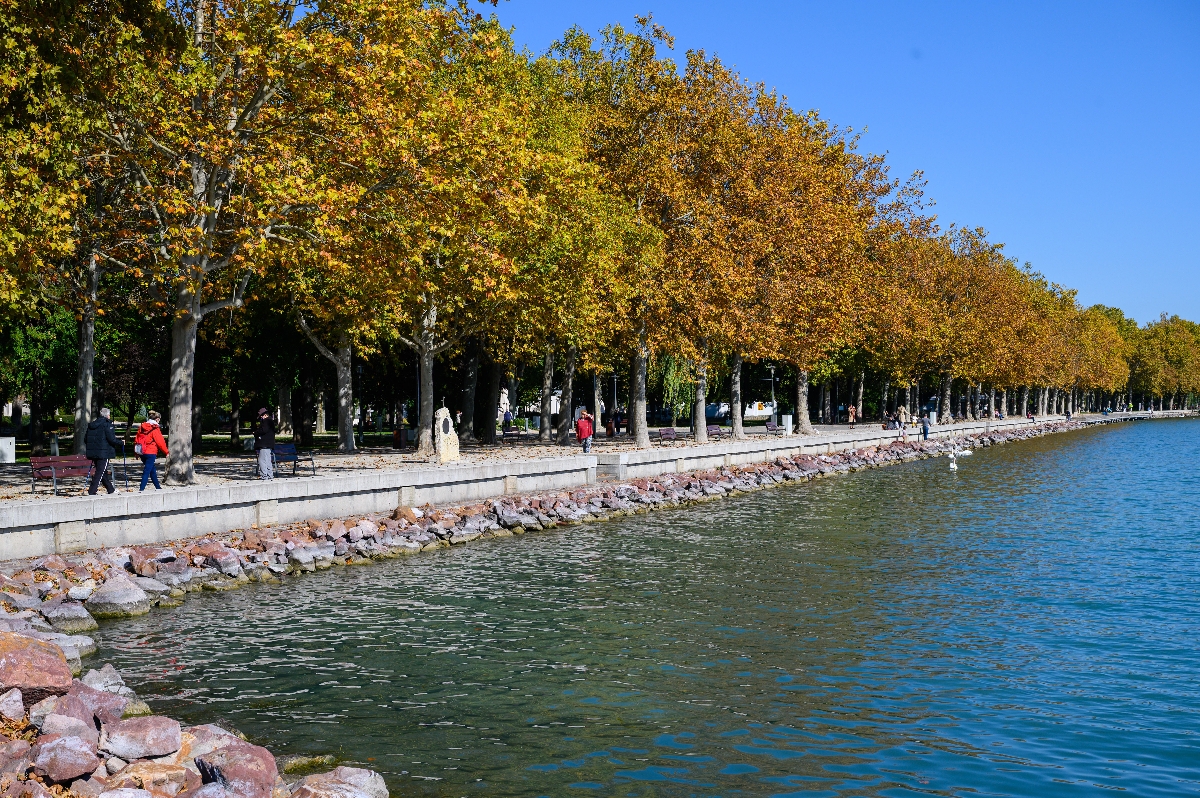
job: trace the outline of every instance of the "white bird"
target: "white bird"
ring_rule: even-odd
[[[950,455],[950,467],[949,465],[951,471],[958,471],[958,466],[956,460],[956,455],[953,451]]]

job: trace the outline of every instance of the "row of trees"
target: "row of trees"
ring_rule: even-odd
[[[1174,318],[1139,329],[1116,310],[1079,307],[1074,294],[1012,260],[978,228],[939,228],[924,199],[920,177],[896,181],[882,157],[859,152],[854,135],[752,83],[703,50],[672,61],[670,36],[646,17],[632,30],[613,25],[596,38],[574,28],[540,58],[515,50],[507,31],[463,2],[336,0],[301,5],[283,0],[0,0],[0,66],[8,92],[0,101],[0,224],[2,335],[27,342],[3,363],[10,390],[64,375],[32,341],[66,323],[78,330],[72,374],[77,440],[96,407],[98,329],[117,355],[167,339],[140,358],[156,362],[169,416],[169,480],[191,482],[198,345],[251,372],[249,342],[264,328],[307,340],[334,373],[340,447],[354,449],[355,365],[409,351],[419,373],[419,447],[430,450],[436,363],[455,363],[468,434],[494,435],[495,399],[527,364],[541,367],[545,416],[556,386],[567,409],[578,403],[577,376],[628,372],[631,431],[645,447],[650,380],[672,404],[685,383],[698,439],[705,439],[704,410],[716,375],[728,375],[735,434],[741,434],[742,364],[770,361],[791,370],[801,424],[808,425],[808,383],[873,374],[885,387],[937,383],[949,406],[952,384],[1054,388],[1079,401],[1090,391],[1116,392],[1141,380],[1152,394],[1176,396],[1194,391],[1195,327]],[[238,378],[227,375],[231,414],[239,411]],[[111,368],[115,383],[137,368]],[[311,378],[300,403],[314,402]]]

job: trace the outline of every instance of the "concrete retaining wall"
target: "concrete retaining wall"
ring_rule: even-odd
[[[11,559],[109,546],[145,544],[278,523],[289,523],[311,518],[332,518],[372,512],[392,512],[399,504],[412,505],[466,502],[512,493],[552,490],[596,481],[596,459],[592,456],[575,456],[552,459],[360,473],[337,476],[278,478],[269,482],[254,482],[135,494],[123,493],[34,502],[0,507],[0,559]]]

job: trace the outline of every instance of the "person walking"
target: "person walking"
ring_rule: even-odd
[[[259,478],[263,480],[273,480],[273,447],[275,443],[275,433],[274,422],[266,407],[258,409],[258,422],[253,432],[254,436],[254,447],[257,453]]]
[[[930,425],[930,419],[927,412],[920,417],[920,422],[922,433],[922,439],[926,441],[928,440]]]
[[[857,410],[856,405],[852,404],[848,406],[847,414],[848,412],[848,423],[850,428],[854,430],[857,416]]]
[[[117,492],[109,470],[109,463],[116,453],[116,447],[122,444],[116,438],[109,407],[101,408],[99,417],[89,423],[85,436],[85,455],[92,463],[93,468],[88,491],[89,495],[96,495],[101,482],[109,495]]]
[[[143,470],[139,492],[145,491],[148,481],[152,481],[156,490],[162,490],[157,476],[156,461],[159,454],[164,456],[168,454],[167,445],[161,431],[160,424],[161,415],[156,411],[149,411],[147,421],[140,424],[135,440],[135,450],[143,462]]]
[[[594,431],[593,417],[585,408],[577,421],[576,429],[577,437],[582,444],[584,453],[590,453],[593,441]]]

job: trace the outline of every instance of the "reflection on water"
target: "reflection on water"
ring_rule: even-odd
[[[490,542],[370,567],[337,569],[282,586],[190,596],[184,607],[102,627],[100,660],[113,661],[157,710],[194,722],[224,721],[280,754],[329,753],[376,769],[402,795],[949,795],[1095,795],[1112,788],[1143,796],[1200,793],[1200,666],[1196,662],[1200,422],[1158,421],[1069,434],[981,451],[951,475],[944,459],[864,472],[679,510]]]

